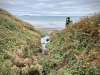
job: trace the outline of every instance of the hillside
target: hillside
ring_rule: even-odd
[[[42,34],[38,31],[31,25],[19,19],[12,15],[8,12],[2,9],[0,9],[0,75],[100,75],[100,14],[98,13],[97,13],[93,15],[84,17],[79,20],[79,21],[69,25],[63,30],[54,34],[51,36],[52,40],[51,42],[46,45],[46,46],[49,50],[43,55],[40,53],[41,49],[41,45],[40,40],[44,35]]]
[[[8,12],[0,8],[0,75],[31,75],[31,71],[35,74],[36,71],[38,74],[37,69],[41,69],[37,67],[42,67],[38,64],[36,56],[40,53],[41,48],[40,37],[40,33],[31,25],[19,19],[12,15]]]
[[[73,24],[68,26],[63,30],[59,33],[56,34],[52,36],[52,42],[47,44],[46,47],[50,49],[50,50],[44,57],[44,59],[42,59],[41,58],[40,63],[43,67],[44,71],[43,70],[44,75],[100,75],[100,14],[97,13],[91,16],[87,16],[82,18],[77,22]]]

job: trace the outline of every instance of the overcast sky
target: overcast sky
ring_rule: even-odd
[[[100,0],[0,0],[0,8],[2,8],[8,11],[14,15],[26,15],[41,16],[58,16],[56,15],[61,16],[67,16],[65,15],[76,16],[80,15],[84,16],[88,14],[91,14],[95,12],[99,12],[100,10]]]

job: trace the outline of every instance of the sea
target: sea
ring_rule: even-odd
[[[22,16],[15,16],[31,24],[35,27],[49,28],[65,28],[66,18],[66,17],[70,17],[70,18],[73,22],[77,22],[82,16],[33,16],[26,15]]]

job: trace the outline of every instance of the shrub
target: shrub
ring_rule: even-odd
[[[48,48],[50,48],[54,46],[53,43],[49,42],[51,43],[47,43],[45,47]]]
[[[45,37],[45,35],[41,33],[40,36],[41,38]]]
[[[54,58],[57,59],[63,58],[62,57],[62,53],[58,52],[56,53]]]

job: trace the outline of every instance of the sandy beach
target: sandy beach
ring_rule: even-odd
[[[65,28],[48,28],[38,27],[34,27],[42,33],[46,35],[51,35],[60,31],[64,29]]]

